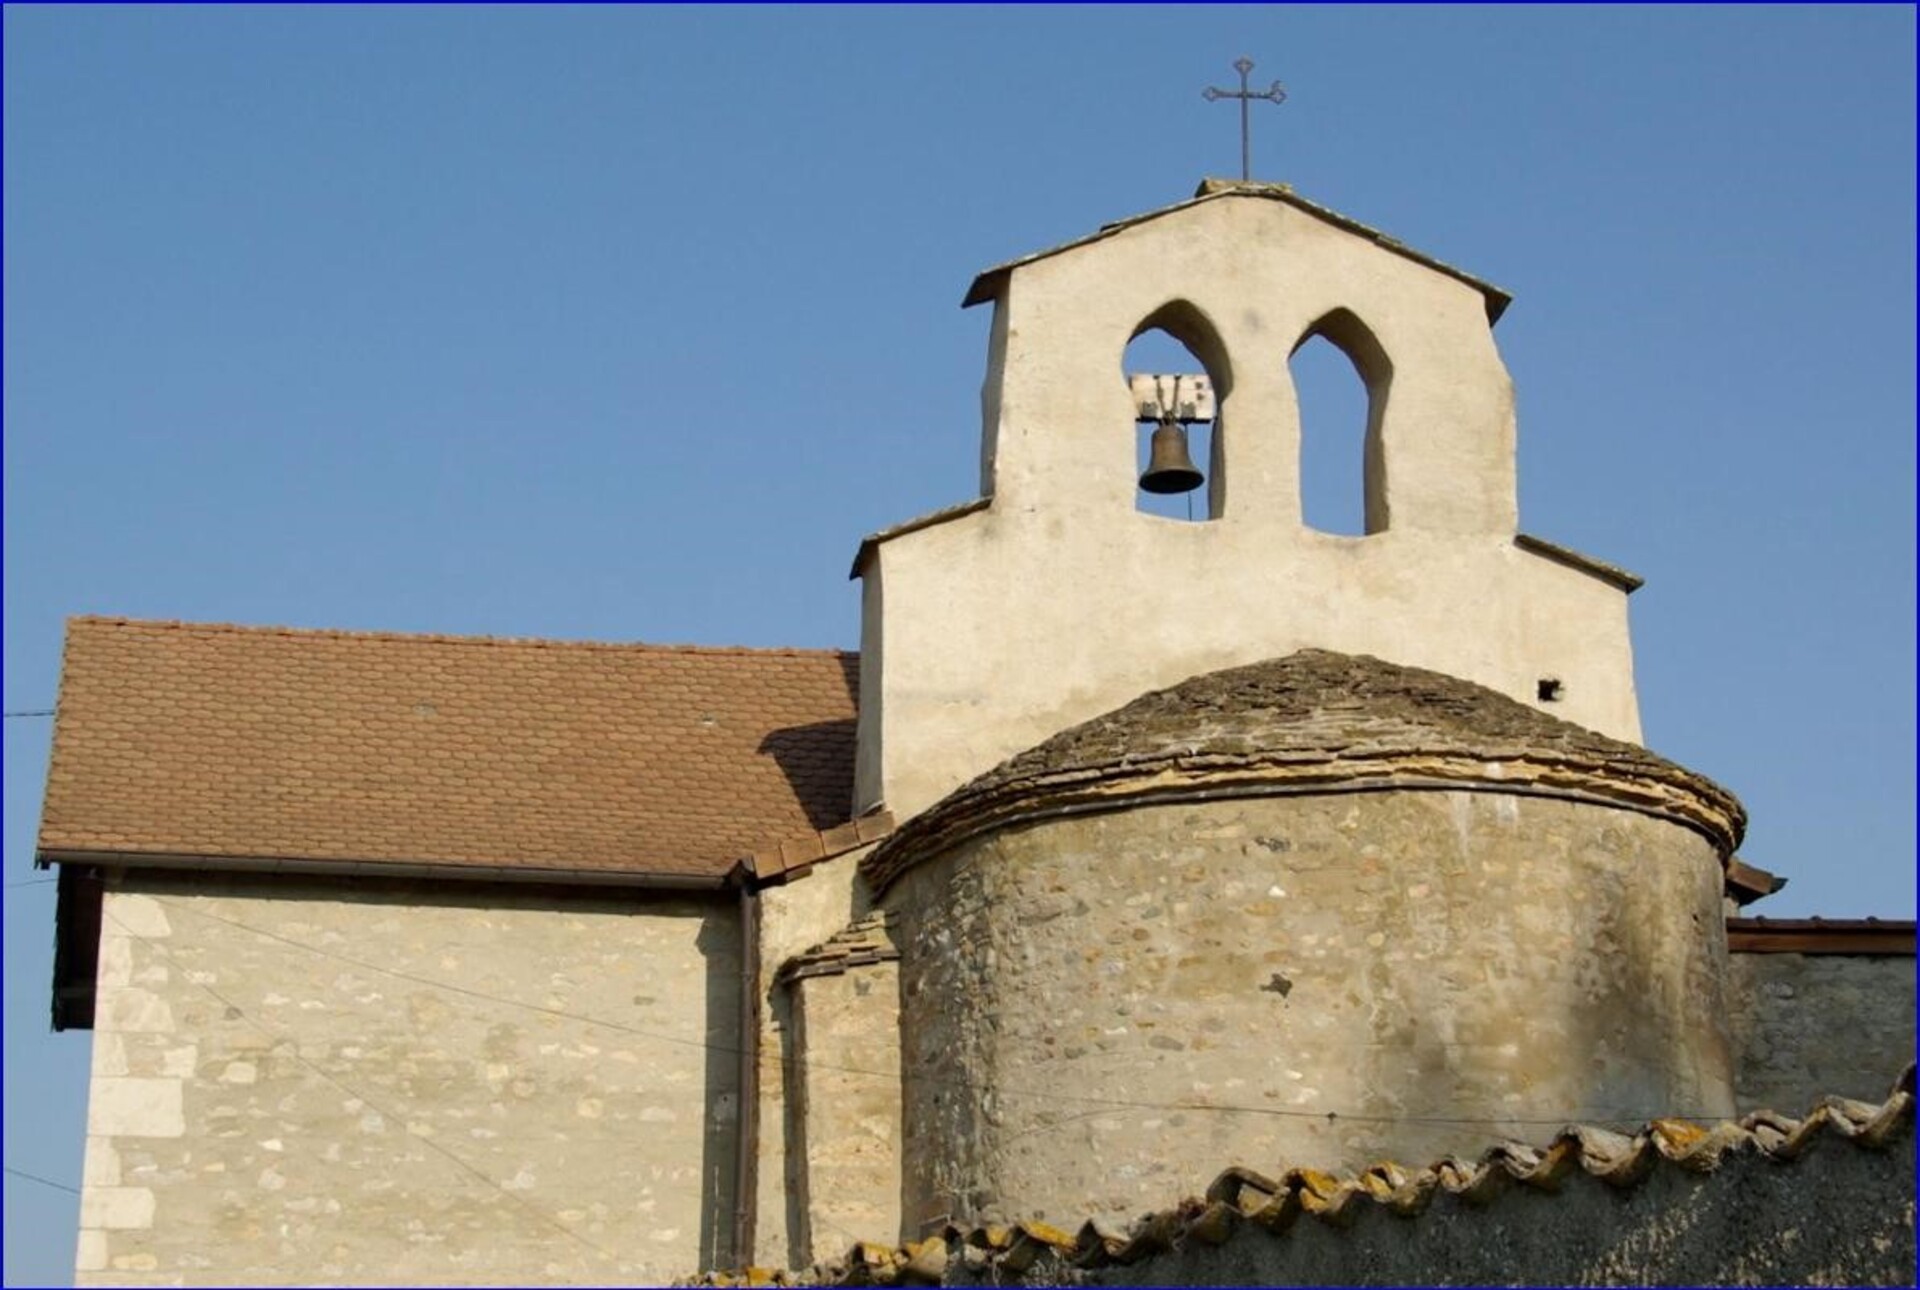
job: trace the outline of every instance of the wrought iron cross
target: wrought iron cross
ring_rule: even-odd
[[[1251,92],[1248,87],[1248,75],[1255,65],[1251,59],[1242,56],[1232,64],[1240,76],[1240,87],[1238,91],[1209,87],[1203,91],[1203,98],[1210,102],[1226,98],[1239,100],[1242,171],[1242,181],[1250,180],[1249,123],[1249,102],[1255,99],[1269,100],[1277,104],[1284,102],[1287,96],[1280,82],[1276,79],[1269,90]]]

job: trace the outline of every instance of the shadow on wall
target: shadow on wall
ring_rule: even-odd
[[[1711,955],[1699,913],[1692,916],[1692,933],[1701,944],[1682,946],[1677,929],[1650,927],[1622,890],[1623,872],[1584,854],[1577,842],[1566,855],[1536,855],[1535,862],[1567,871],[1535,884],[1546,890],[1563,881],[1584,894],[1571,918],[1556,910],[1570,939],[1562,952],[1578,967],[1543,983],[1526,1014],[1509,1013],[1511,994],[1483,1000],[1463,965],[1425,976],[1420,991],[1377,1038],[1376,1051],[1407,1070],[1381,1070],[1375,1085],[1396,1090],[1368,1110],[1405,1119],[1403,1164],[1418,1166],[1455,1152],[1471,1158],[1502,1137],[1534,1142],[1559,1123],[1582,1123],[1630,1132],[1663,1115],[1710,1122],[1726,1114],[1700,1086],[1710,1083],[1716,1037],[1700,1034],[1683,996],[1710,992]],[[1482,905],[1479,913],[1515,943],[1537,942],[1545,950],[1538,922],[1551,912],[1543,905],[1529,921],[1513,910]],[[1496,1055],[1515,1046],[1540,1058],[1552,1052],[1557,1070],[1506,1071]],[[1409,985],[1378,962],[1364,974],[1375,994],[1390,996]],[[1674,1078],[1696,1085],[1688,1105],[1674,1104]],[[1678,954],[1686,958],[1682,977],[1660,970]],[[1525,1093],[1532,1077],[1558,1094]],[[1502,1120],[1503,1098],[1520,1099]],[[1700,1056],[1689,1062],[1680,1050],[1697,1050]]]
[[[787,1254],[788,1267],[805,1267],[813,1263],[808,1163],[806,1082],[801,1064],[806,1056],[803,1010],[797,1004],[797,992],[789,987],[774,990],[772,1001],[775,1029],[779,1037],[786,1114],[785,1175]]]
[[[732,1237],[734,1212],[738,1201],[737,1138],[741,1126],[738,1054],[742,947],[737,923],[725,918],[708,918],[694,940],[705,966],[705,1053],[702,1151],[700,1183],[699,1271],[737,1266]]]

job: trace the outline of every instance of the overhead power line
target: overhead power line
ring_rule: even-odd
[[[1656,1118],[1713,1120],[1721,1117],[1698,1112],[1664,1109],[1611,1115],[1575,1114],[1546,1118],[1494,1115],[1388,1115],[1201,1101],[1162,1102],[1071,1093],[1002,1083],[983,1085],[960,1079],[933,1078],[928,1083],[972,1094],[985,1093],[1094,1108],[1088,1115],[1107,1109],[1252,1115],[1257,1117],[1374,1124],[1475,1125],[1505,1125],[1561,1128],[1575,1122],[1625,1126],[1631,1131]],[[453,994],[679,1046],[732,1056],[741,1055],[740,1046],[644,1030],[621,1022],[503,996],[385,966],[301,941],[164,896],[153,896],[161,904],[328,959]],[[761,1058],[770,1068],[829,1072],[898,1082],[899,1070],[875,1070],[762,1051]]]
[[[507,1188],[503,1183],[425,1133],[419,1131],[385,1105],[330,1072],[298,1051],[297,1045],[290,1045],[291,1060],[333,1087],[358,1100],[384,1118],[407,1126],[406,1132],[425,1149],[444,1158],[464,1174],[538,1220],[583,1246],[603,1260],[614,1261],[615,1256],[572,1226]],[[238,1003],[205,981],[189,978],[193,984],[221,1005],[232,1018],[243,1019],[277,1046],[289,1042],[286,1036],[242,1009]],[[176,964],[178,960],[169,946],[133,931],[108,908],[104,915],[124,932]]]
[[[69,1194],[79,1195],[79,1189],[11,1166],[0,1166],[6,1175],[17,1177]]]
[[[49,717],[55,714],[55,709],[42,709],[40,710],[22,710],[6,711],[2,714],[7,719],[43,717]]]

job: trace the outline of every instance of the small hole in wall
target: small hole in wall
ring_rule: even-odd
[[[1537,683],[1537,699],[1542,702],[1557,702],[1562,699],[1564,689],[1563,684],[1558,678],[1540,678]]]

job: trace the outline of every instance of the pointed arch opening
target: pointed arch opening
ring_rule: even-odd
[[[1348,309],[1336,309],[1318,320],[1303,333],[1289,357],[1289,374],[1294,384],[1300,419],[1300,485],[1302,522],[1312,529],[1337,535],[1360,536],[1386,531],[1390,522],[1382,429],[1392,378],[1392,363],[1372,331]]]
[[[1135,484],[1135,511],[1172,519],[1202,521],[1217,519],[1225,510],[1227,473],[1225,415],[1233,379],[1224,346],[1210,320],[1191,303],[1178,299],[1155,310],[1133,329],[1120,364],[1135,418],[1132,432],[1136,480],[1174,488],[1186,481],[1179,470],[1168,470],[1183,442],[1187,460],[1199,478],[1196,486],[1185,491],[1161,492]],[[1161,455],[1155,456],[1156,433]]]

